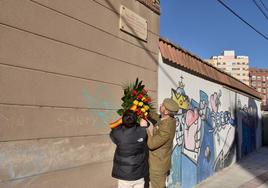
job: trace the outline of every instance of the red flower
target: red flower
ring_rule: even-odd
[[[140,93],[137,97],[137,99],[140,99],[138,100],[142,99],[143,95],[141,94]]]
[[[151,102],[152,100],[149,96],[146,100],[146,102]]]
[[[137,91],[133,89],[131,94],[133,95],[131,96],[135,96],[137,93]]]
[[[138,109],[136,113],[137,113],[137,114],[139,117],[142,113],[140,109]]]

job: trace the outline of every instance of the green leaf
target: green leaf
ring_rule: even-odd
[[[138,85],[139,88],[142,84],[142,81],[140,81]]]
[[[143,85],[141,86],[136,90],[139,92],[141,92],[144,88],[146,86]]]
[[[137,76],[136,81],[134,87],[135,89],[138,85],[138,83],[139,81]]]
[[[117,110],[118,115],[122,116],[123,114],[123,109],[118,109],[120,110]]]
[[[124,102],[126,98],[125,96],[120,99]]]

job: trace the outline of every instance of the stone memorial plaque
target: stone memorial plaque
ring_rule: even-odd
[[[148,25],[147,20],[143,18],[134,12],[125,7],[126,6],[121,5],[120,10],[120,19],[119,26],[121,30],[126,32],[145,41],[147,41],[147,29]]]

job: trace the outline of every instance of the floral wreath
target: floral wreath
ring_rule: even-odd
[[[146,120],[148,116],[150,111],[153,107],[151,98],[148,94],[148,90],[145,89],[145,85],[142,84],[142,81],[139,81],[137,77],[135,84],[130,84],[123,87],[124,92],[124,96],[121,99],[123,102],[121,106],[123,107],[116,112],[121,116],[123,115],[125,111],[130,110],[134,111],[138,118],[137,123],[139,123],[142,118]],[[121,124],[122,124],[122,117],[119,118],[119,119],[114,122],[110,123],[110,128],[115,128]]]

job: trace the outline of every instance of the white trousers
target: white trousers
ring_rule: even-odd
[[[118,188],[144,188],[144,182],[145,184],[144,179],[145,178],[143,178],[136,180],[132,181],[120,180],[118,180]]]

